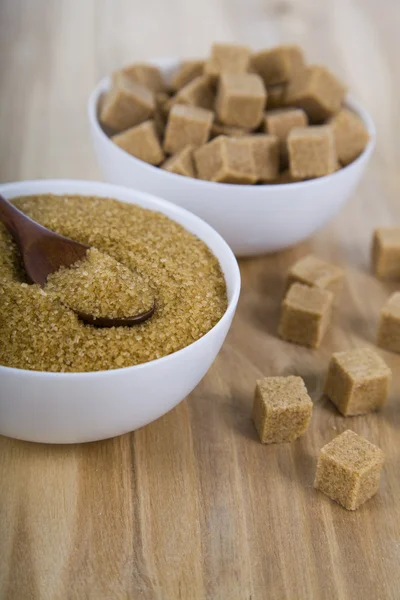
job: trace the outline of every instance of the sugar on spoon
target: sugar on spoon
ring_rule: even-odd
[[[20,251],[27,278],[30,283],[35,283],[44,288],[49,276],[63,267],[69,267],[85,258],[90,247],[55,233],[41,225],[29,217],[0,195],[0,220],[10,232]],[[132,316],[124,317],[118,317],[96,316],[73,309],[83,322],[99,327],[131,326],[144,322],[153,315],[155,308],[154,301],[152,307],[148,310]]]

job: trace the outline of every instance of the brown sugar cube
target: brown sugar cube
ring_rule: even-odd
[[[152,119],[137,126],[131,128],[119,134],[112,136],[112,141],[121,148],[133,156],[148,163],[155,165],[159,165],[164,159],[164,155],[156,130],[155,123]]]
[[[250,145],[247,141],[240,138],[230,138],[223,136],[219,136],[194,152],[194,158],[198,176],[201,179],[223,183],[252,184],[256,182],[257,178],[252,150]]]
[[[225,125],[214,121],[211,130],[211,138],[217,137],[220,135],[224,135],[230,137],[239,137],[248,136],[251,132],[251,130],[238,127],[230,126]]]
[[[380,409],[387,399],[391,378],[391,371],[382,358],[371,349],[363,348],[333,354],[330,363],[324,392],[344,416],[364,414]]]
[[[400,227],[382,227],[375,230],[373,239],[372,256],[373,269],[375,274],[378,278],[385,279],[400,280]]]
[[[337,168],[337,157],[332,129],[328,126],[308,126],[310,127],[295,128],[291,130],[288,136],[287,141],[290,170],[293,176],[303,179],[319,177],[333,173]]]
[[[344,165],[351,163],[362,153],[369,141],[369,135],[363,122],[355,113],[347,109],[342,109],[336,116],[332,118],[329,124],[332,126],[335,140],[336,149],[339,161]]]
[[[241,74],[222,74],[219,81],[217,96],[215,106],[217,115],[219,120],[226,125],[242,127],[252,129],[256,128],[262,121],[264,109],[266,101],[266,91],[261,79],[258,75],[249,73]]]
[[[285,103],[303,109],[307,114],[311,123],[321,123],[339,112],[345,96],[346,88],[329,70],[322,66],[316,65],[307,68],[296,76],[288,85],[286,90]]]
[[[167,87],[162,75],[159,69],[152,65],[144,63],[135,63],[125,67],[119,71],[134,81],[143,85],[154,93],[166,91]]]
[[[290,269],[288,275],[288,288],[295,282],[301,283],[313,287],[324,289],[329,289],[336,292],[343,278],[343,269],[312,255],[307,255],[295,263]]]
[[[172,79],[170,87],[173,91],[177,91],[189,83],[194,79],[204,74],[204,60],[190,60],[188,61],[183,61],[175,74]]]
[[[164,108],[166,103],[170,100],[170,95],[166,92],[159,92],[155,94],[155,100],[156,106],[159,110]]]
[[[287,137],[292,129],[298,127],[306,127],[308,124],[308,119],[306,113],[301,109],[283,108],[285,109],[278,109],[266,112],[264,118],[264,132],[277,136],[280,143],[280,152],[282,164],[286,166],[288,162]]]
[[[380,319],[378,333],[377,344],[381,347],[392,352],[400,353],[400,292],[396,292],[390,296],[390,297],[385,305],[382,309],[380,315]]]
[[[274,48],[263,50],[253,55],[251,63],[252,67],[263,79],[266,86],[270,86],[287,82],[292,79],[295,74],[304,70],[304,56],[302,50],[297,46],[289,45],[285,45]]]
[[[160,140],[162,140],[164,136],[166,126],[167,118],[163,113],[161,110],[157,109],[154,114],[153,118],[157,134]]]
[[[273,181],[278,177],[279,171],[279,141],[277,137],[272,135],[257,134],[243,138],[248,141],[252,149],[257,180],[263,182],[269,182]]]
[[[248,47],[239,45],[229,44],[222,44],[214,43],[211,49],[211,53],[210,57],[206,62],[204,66],[204,72],[209,75],[215,78],[224,73],[231,73],[235,74],[244,73],[248,70],[250,59],[250,51]]]
[[[348,510],[355,510],[368,500],[378,491],[379,485],[380,473],[384,463],[384,454],[382,450],[361,436],[350,430],[348,430],[333,439],[321,449],[318,460],[314,487],[325,494]]]
[[[272,182],[270,183],[279,184],[283,184],[296,183],[302,181],[302,179],[296,178],[291,174],[289,169],[287,169],[278,174],[277,178]]]
[[[172,107],[169,115],[165,132],[164,147],[165,152],[172,154],[180,151],[188,145],[200,146],[206,143],[209,137],[213,118],[212,112],[199,107],[177,104]]]
[[[167,118],[170,112],[170,111],[175,104],[180,104],[180,103],[176,101],[176,96],[172,96],[160,106],[160,109],[163,115]]]
[[[214,90],[209,77],[204,75],[195,78],[179,90],[177,94],[171,99],[170,104],[178,103],[201,107],[210,110],[214,109],[215,95]]]
[[[166,160],[161,166],[161,168],[170,172],[181,175],[194,178],[196,177],[193,160],[193,153],[194,147],[189,145]]]
[[[312,348],[318,348],[328,327],[331,311],[333,295],[330,291],[295,283],[291,287],[283,301],[278,332],[280,337],[285,340]]]
[[[287,377],[270,377],[257,381],[253,406],[253,420],[262,443],[281,443],[293,441],[306,432],[312,415],[312,402],[307,392],[303,379],[296,376]]]
[[[267,110],[272,110],[284,107],[285,105],[285,98],[286,84],[280,84],[276,85],[267,87]]]
[[[166,118],[170,110],[174,103],[174,99],[168,94],[164,92],[156,93],[155,97],[156,105],[156,109]]]
[[[154,114],[154,120],[157,133],[161,140],[162,138],[163,140],[167,120],[168,112],[165,108],[165,105],[169,102],[170,96],[164,92],[160,92],[155,95],[156,107]]]
[[[155,108],[155,103],[153,93],[140,84],[133,81],[121,73],[117,73],[113,78],[113,83],[111,89],[107,94],[104,99],[101,107],[99,119],[102,125],[110,129],[114,132],[118,132],[141,123],[153,115]]]

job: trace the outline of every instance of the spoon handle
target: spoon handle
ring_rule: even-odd
[[[25,232],[29,231],[32,232],[36,227],[35,221],[33,221],[0,194],[0,220],[5,226],[14,238],[17,243],[21,243]]]

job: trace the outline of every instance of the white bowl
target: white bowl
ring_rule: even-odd
[[[128,154],[113,143],[101,129],[97,116],[99,99],[110,88],[110,77],[99,82],[88,100],[88,114],[93,143],[102,174],[107,181],[128,186],[158,195],[187,209],[204,219],[222,235],[237,256],[247,256],[277,251],[291,246],[307,238],[333,217],[350,196],[364,172],[373,150],[375,142],[375,130],[371,116],[349,97],[346,104],[362,118],[370,135],[370,141],[361,156],[350,165],[331,175],[308,181],[290,184],[249,186],[216,183],[193,179],[170,173],[146,163]],[[180,63],[176,59],[150,61],[162,70],[167,79]]]
[[[156,419],[174,407],[189,394],[207,372],[224,342],[235,312],[240,292],[240,273],[235,257],[220,235],[202,220],[179,207],[150,195],[120,187],[95,182],[50,180],[6,184],[0,186],[0,193],[8,199],[21,195],[39,194],[43,193],[93,195],[113,198],[161,212],[180,224],[204,241],[220,262],[226,281],[229,306],[220,321],[204,336],[185,348],[165,357],[140,365],[114,370],[84,373],[54,373],[25,370],[0,366],[0,433],[7,436],[36,442],[57,443],[87,442],[116,436],[140,427]]]

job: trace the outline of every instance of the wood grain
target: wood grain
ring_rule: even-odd
[[[351,84],[352,91],[372,113],[378,129],[378,146],[368,174],[347,207],[327,227],[306,244],[278,255],[242,261],[243,291],[237,316],[227,341],[209,373],[188,399],[165,417],[135,433],[99,443],[66,447],[43,446],[0,438],[0,597],[9,600],[110,599],[187,600],[354,600],[398,600],[400,587],[400,357],[381,352],[395,373],[389,402],[380,414],[344,419],[322,396],[322,384],[331,352],[374,343],[379,308],[395,286],[378,283],[369,273],[369,246],[373,227],[399,221],[400,176],[399,43],[400,3],[396,0],[336,0],[330,3],[307,0],[207,0],[197,1],[79,0],[3,0],[0,5],[0,177],[2,181],[46,177],[99,178],[87,133],[85,99],[98,78],[126,62],[160,55],[193,56],[205,54],[212,40],[242,41],[256,48],[286,40],[303,44],[311,60],[328,64]],[[317,352],[283,343],[276,338],[276,324],[286,271],[290,263],[310,250],[347,268],[347,282],[335,310],[333,327]],[[387,456],[379,494],[355,513],[349,513],[312,488],[317,453],[321,446],[349,427],[383,448]],[[258,442],[250,417],[255,378],[273,374],[301,374],[316,405],[309,433],[295,443],[264,447]]]

